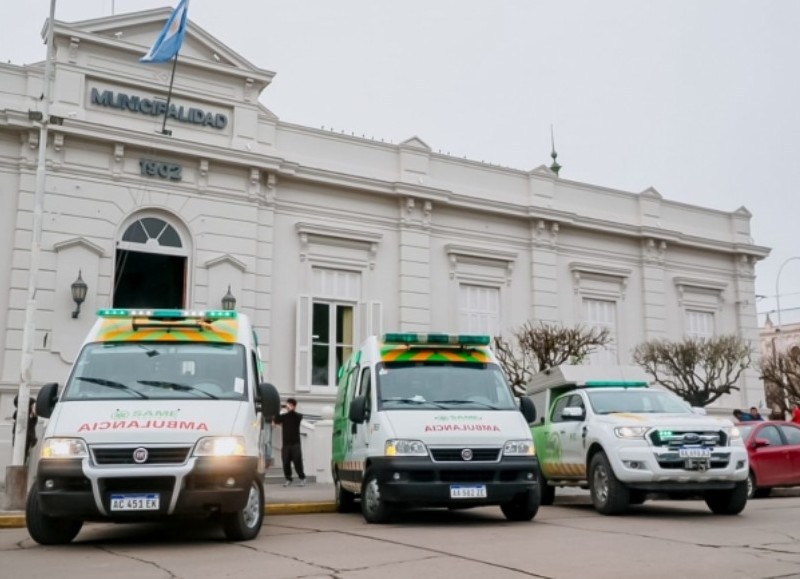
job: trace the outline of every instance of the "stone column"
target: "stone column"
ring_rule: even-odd
[[[399,260],[399,327],[400,331],[430,331],[431,311],[430,220],[433,204],[429,201],[420,201],[410,197],[404,197],[400,203]]]
[[[534,220],[531,224],[531,294],[529,319],[533,321],[556,322],[561,322],[558,299],[557,242],[559,227],[558,223],[541,220]]]
[[[642,244],[642,282],[643,340],[667,337],[666,278],[664,264],[667,245],[665,241],[650,238],[644,240]]]

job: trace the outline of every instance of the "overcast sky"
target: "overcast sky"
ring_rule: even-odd
[[[792,0],[555,0],[191,0],[188,18],[258,66],[278,73],[261,102],[285,121],[399,142],[416,134],[435,150],[525,170],[550,162],[550,124],[554,125],[562,177],[637,193],[653,185],[665,198],[732,212],[743,205],[753,213],[752,232],[755,244],[772,247],[772,255],[757,266],[758,311],[774,310],[779,266],[792,257],[780,277],[782,322],[800,320],[800,201],[800,2]],[[0,20],[0,59],[20,65],[45,59],[40,32],[49,10],[49,0],[3,1],[5,15]],[[177,0],[57,0],[56,19],[71,21],[177,4]]]

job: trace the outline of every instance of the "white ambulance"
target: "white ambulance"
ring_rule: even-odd
[[[180,516],[218,516],[228,540],[250,540],[259,534],[264,512],[263,472],[265,467],[262,419],[274,416],[279,410],[279,395],[274,386],[260,381],[262,370],[256,337],[246,316],[230,311],[139,310],[110,309],[97,311],[99,317],[86,339],[62,391],[55,382],[42,387],[36,400],[39,415],[50,419],[43,439],[35,479],[26,504],[26,524],[31,537],[40,544],[67,544],[78,534],[84,521],[136,522]]]
[[[529,426],[535,419],[535,408],[529,399],[516,400],[489,346],[489,336],[402,333],[368,338],[341,370],[334,419],[332,470],[339,512],[353,510],[356,498],[360,496],[362,516],[370,523],[384,523],[403,507],[438,507],[461,508],[498,504],[508,520],[532,520],[539,507],[538,469]]]

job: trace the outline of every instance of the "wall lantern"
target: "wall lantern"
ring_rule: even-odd
[[[224,297],[223,295],[222,302],[221,301],[223,310],[234,310],[236,305],[236,300],[235,296],[231,292],[231,288],[229,284],[227,292]]]
[[[72,298],[76,304],[76,308],[72,313],[72,319],[77,318],[80,312],[81,305],[85,300],[88,288],[88,287],[82,278],[81,271],[80,269],[78,277],[71,285]]]

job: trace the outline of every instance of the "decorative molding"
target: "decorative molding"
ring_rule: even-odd
[[[582,293],[586,291],[581,282],[586,281],[586,276],[591,276],[605,278],[610,281],[618,280],[612,283],[618,284],[620,298],[624,300],[629,280],[632,270],[627,268],[623,268],[594,263],[576,262],[570,262],[569,268],[573,278],[573,290],[575,294]]]
[[[558,222],[550,222],[540,219],[535,222],[533,232],[533,244],[538,247],[546,247],[555,248],[557,245],[559,226]]]
[[[208,181],[209,161],[206,159],[200,159],[198,166],[198,174],[197,185],[199,191],[205,191],[208,185]]]
[[[745,277],[754,277],[755,273],[754,267],[757,260],[751,255],[741,254],[737,256],[736,263],[736,272],[738,276]]]
[[[73,247],[78,246],[83,247],[96,254],[100,257],[104,257],[105,253],[104,249],[100,246],[90,241],[83,237],[77,237],[56,243],[53,246],[53,251],[58,252]]]
[[[70,42],[68,52],[68,59],[70,63],[76,63],[77,59],[77,53],[80,43],[80,38],[74,37],[70,37]]]
[[[63,133],[53,133],[53,146],[54,154],[51,163],[54,170],[58,170],[63,166],[64,150],[64,146],[65,138]]]
[[[248,194],[251,199],[261,196],[261,175],[260,170],[255,168],[251,168],[250,171],[248,185]]]
[[[39,138],[39,131],[35,130],[28,131],[28,144],[29,148],[33,150],[38,148]]]
[[[518,255],[516,252],[512,252],[483,247],[468,246],[453,244],[446,244],[445,248],[450,268],[450,278],[455,280],[459,264],[470,260],[490,261],[505,264],[500,267],[504,272],[506,285],[510,285],[515,264]]]
[[[666,241],[652,238],[648,238],[642,241],[642,248],[643,260],[647,263],[663,265],[665,261],[665,257],[667,246]]]
[[[430,228],[431,220],[432,208],[432,201],[426,200],[423,205],[423,227]]]
[[[120,178],[123,172],[124,150],[126,149],[122,143],[115,143],[114,146],[112,168],[112,178],[116,179]]]
[[[300,242],[300,261],[306,261],[309,257],[312,239],[317,238],[322,244],[334,246],[343,243],[354,243],[364,246],[367,258],[364,263],[368,265],[370,269],[374,269],[378,245],[382,238],[382,234],[344,228],[332,225],[325,225],[302,222],[298,222],[295,226]]]
[[[277,191],[276,190],[276,185],[277,179],[275,173],[267,173],[266,180],[266,189],[263,196],[265,204],[269,206],[274,205]]]
[[[721,309],[724,301],[722,295],[728,283],[714,280],[676,276],[673,281],[677,291],[679,305],[682,307],[700,304],[701,300],[694,300],[687,298],[687,294],[705,295],[711,298],[716,308]]]
[[[253,97],[254,79],[250,77],[244,78],[244,100],[247,102],[253,102]]]
[[[224,263],[229,263],[238,269],[243,272],[247,272],[247,267],[245,263],[229,254],[225,254],[208,260],[203,264],[206,269],[210,269]]]

